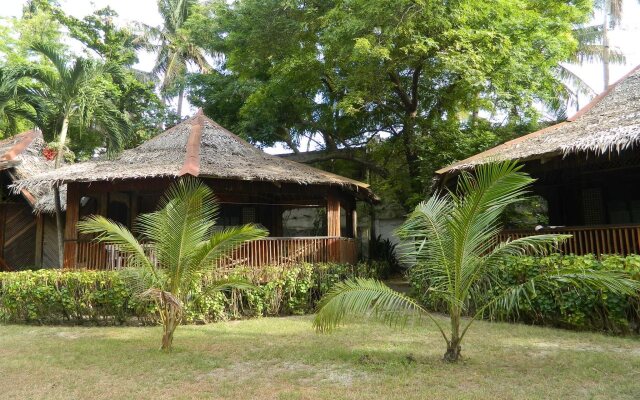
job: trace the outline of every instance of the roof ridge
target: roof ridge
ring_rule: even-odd
[[[638,65],[622,77],[612,84],[608,86],[606,90],[599,94],[575,114],[571,117],[565,120],[511,140],[495,146],[482,152],[478,153],[459,161],[446,166],[437,170],[436,174],[441,175],[453,169],[464,166],[474,161],[485,158],[513,145],[522,142],[549,132],[568,124],[572,124],[587,114],[605,98],[609,95],[623,82],[640,71],[640,65]]]
[[[579,110],[572,116],[565,121],[569,121],[567,122],[572,122],[581,117],[592,109],[598,104],[606,97],[621,83],[633,75],[640,70],[640,65],[638,65],[630,71],[612,84],[611,83],[608,87],[595,97],[586,105]]]
[[[203,126],[204,124],[202,112],[199,112],[194,116],[195,120],[191,125],[191,131],[188,138],[186,146],[186,151],[184,163],[182,168],[177,175],[182,176],[187,174],[198,177],[200,169],[200,154],[202,134]]]
[[[38,130],[32,129],[16,135],[7,139],[15,139],[22,136],[8,151],[3,154],[0,158],[8,161],[12,160],[26,150],[36,137],[41,136]]]

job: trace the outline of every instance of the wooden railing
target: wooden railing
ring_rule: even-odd
[[[499,234],[498,239],[501,241],[539,234],[569,234],[573,236],[559,245],[558,251],[565,254],[574,254],[578,255],[591,254],[599,255],[606,254],[619,254],[623,255],[632,254],[640,254],[640,225],[607,225],[602,226],[568,227],[548,228],[537,230],[505,230]]]
[[[245,243],[235,251],[217,261],[218,267],[226,269],[231,269],[235,267],[258,267],[270,265],[284,266],[302,263],[321,263],[330,262],[355,264],[357,260],[357,247],[354,239],[339,237],[270,237]],[[78,241],[76,248],[76,269],[118,269],[126,267],[129,256],[126,252],[120,251],[116,246],[99,243],[92,241]],[[149,249],[149,255],[154,258]]]

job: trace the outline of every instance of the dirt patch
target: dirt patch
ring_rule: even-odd
[[[209,372],[198,377],[198,380],[209,380],[211,379],[219,381],[232,380],[254,381],[258,379],[270,380],[277,377],[281,378],[285,377],[290,380],[306,386],[325,385],[327,384],[347,387],[367,379],[368,377],[366,373],[357,371],[353,371],[346,368],[332,365],[312,365],[300,362],[258,361],[254,362],[240,362],[229,365],[225,367],[216,368]]]

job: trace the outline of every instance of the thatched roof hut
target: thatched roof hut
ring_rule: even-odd
[[[42,152],[45,146],[44,140],[40,131],[34,130],[30,130],[0,141],[0,171],[4,171],[9,177],[11,181],[30,179],[42,173],[45,173],[53,169],[53,162],[48,160],[43,156]],[[35,210],[42,208],[42,205],[48,203],[52,200],[51,190],[45,187],[35,188],[21,188],[20,192]]]
[[[576,254],[640,254],[640,153],[637,149],[640,144],[640,65],[611,86],[568,120],[508,142],[437,171],[436,184],[453,188],[457,174],[464,169],[470,169],[479,164],[502,160],[517,160],[523,163],[523,170],[536,179],[529,191],[538,197],[528,204],[523,204],[506,217],[508,229],[502,232],[501,239],[514,238],[543,233],[565,233],[573,236],[559,247],[559,251]]]
[[[600,155],[614,152],[619,153],[624,150],[632,148],[640,143],[640,65],[611,86],[568,120],[507,142],[488,150],[438,170],[437,174],[442,175],[491,161],[505,160],[509,159],[524,161],[549,159],[555,157],[565,157],[570,154],[585,153]]]
[[[133,149],[126,150],[113,160],[91,161],[70,165],[21,180],[16,187],[31,190],[42,190],[72,182],[91,182],[170,177],[177,177],[187,174],[204,178],[211,178],[246,181],[262,181],[295,183],[305,185],[316,185],[337,186],[352,192],[362,199],[369,201],[378,200],[367,184],[265,153],[237,136],[207,117],[200,110],[197,114]]]

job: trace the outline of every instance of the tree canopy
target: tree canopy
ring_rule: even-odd
[[[303,142],[311,140],[327,151],[370,143],[373,137],[384,138],[384,152],[392,152],[398,168],[403,202],[408,208],[422,196],[435,167],[501,139],[493,133],[498,118],[514,126],[537,124],[540,104],[551,104],[563,95],[562,85],[553,68],[573,54],[577,45],[572,30],[575,24],[585,21],[591,6],[589,1],[558,2],[529,0],[482,2],[463,0],[444,2],[398,0],[265,1],[251,0],[231,2],[214,0],[201,7],[198,18],[193,18],[186,24],[194,38],[210,51],[224,55],[224,65],[208,74],[192,77],[192,103],[203,106],[208,114],[223,120],[252,141],[267,146],[280,142],[297,152]]]

